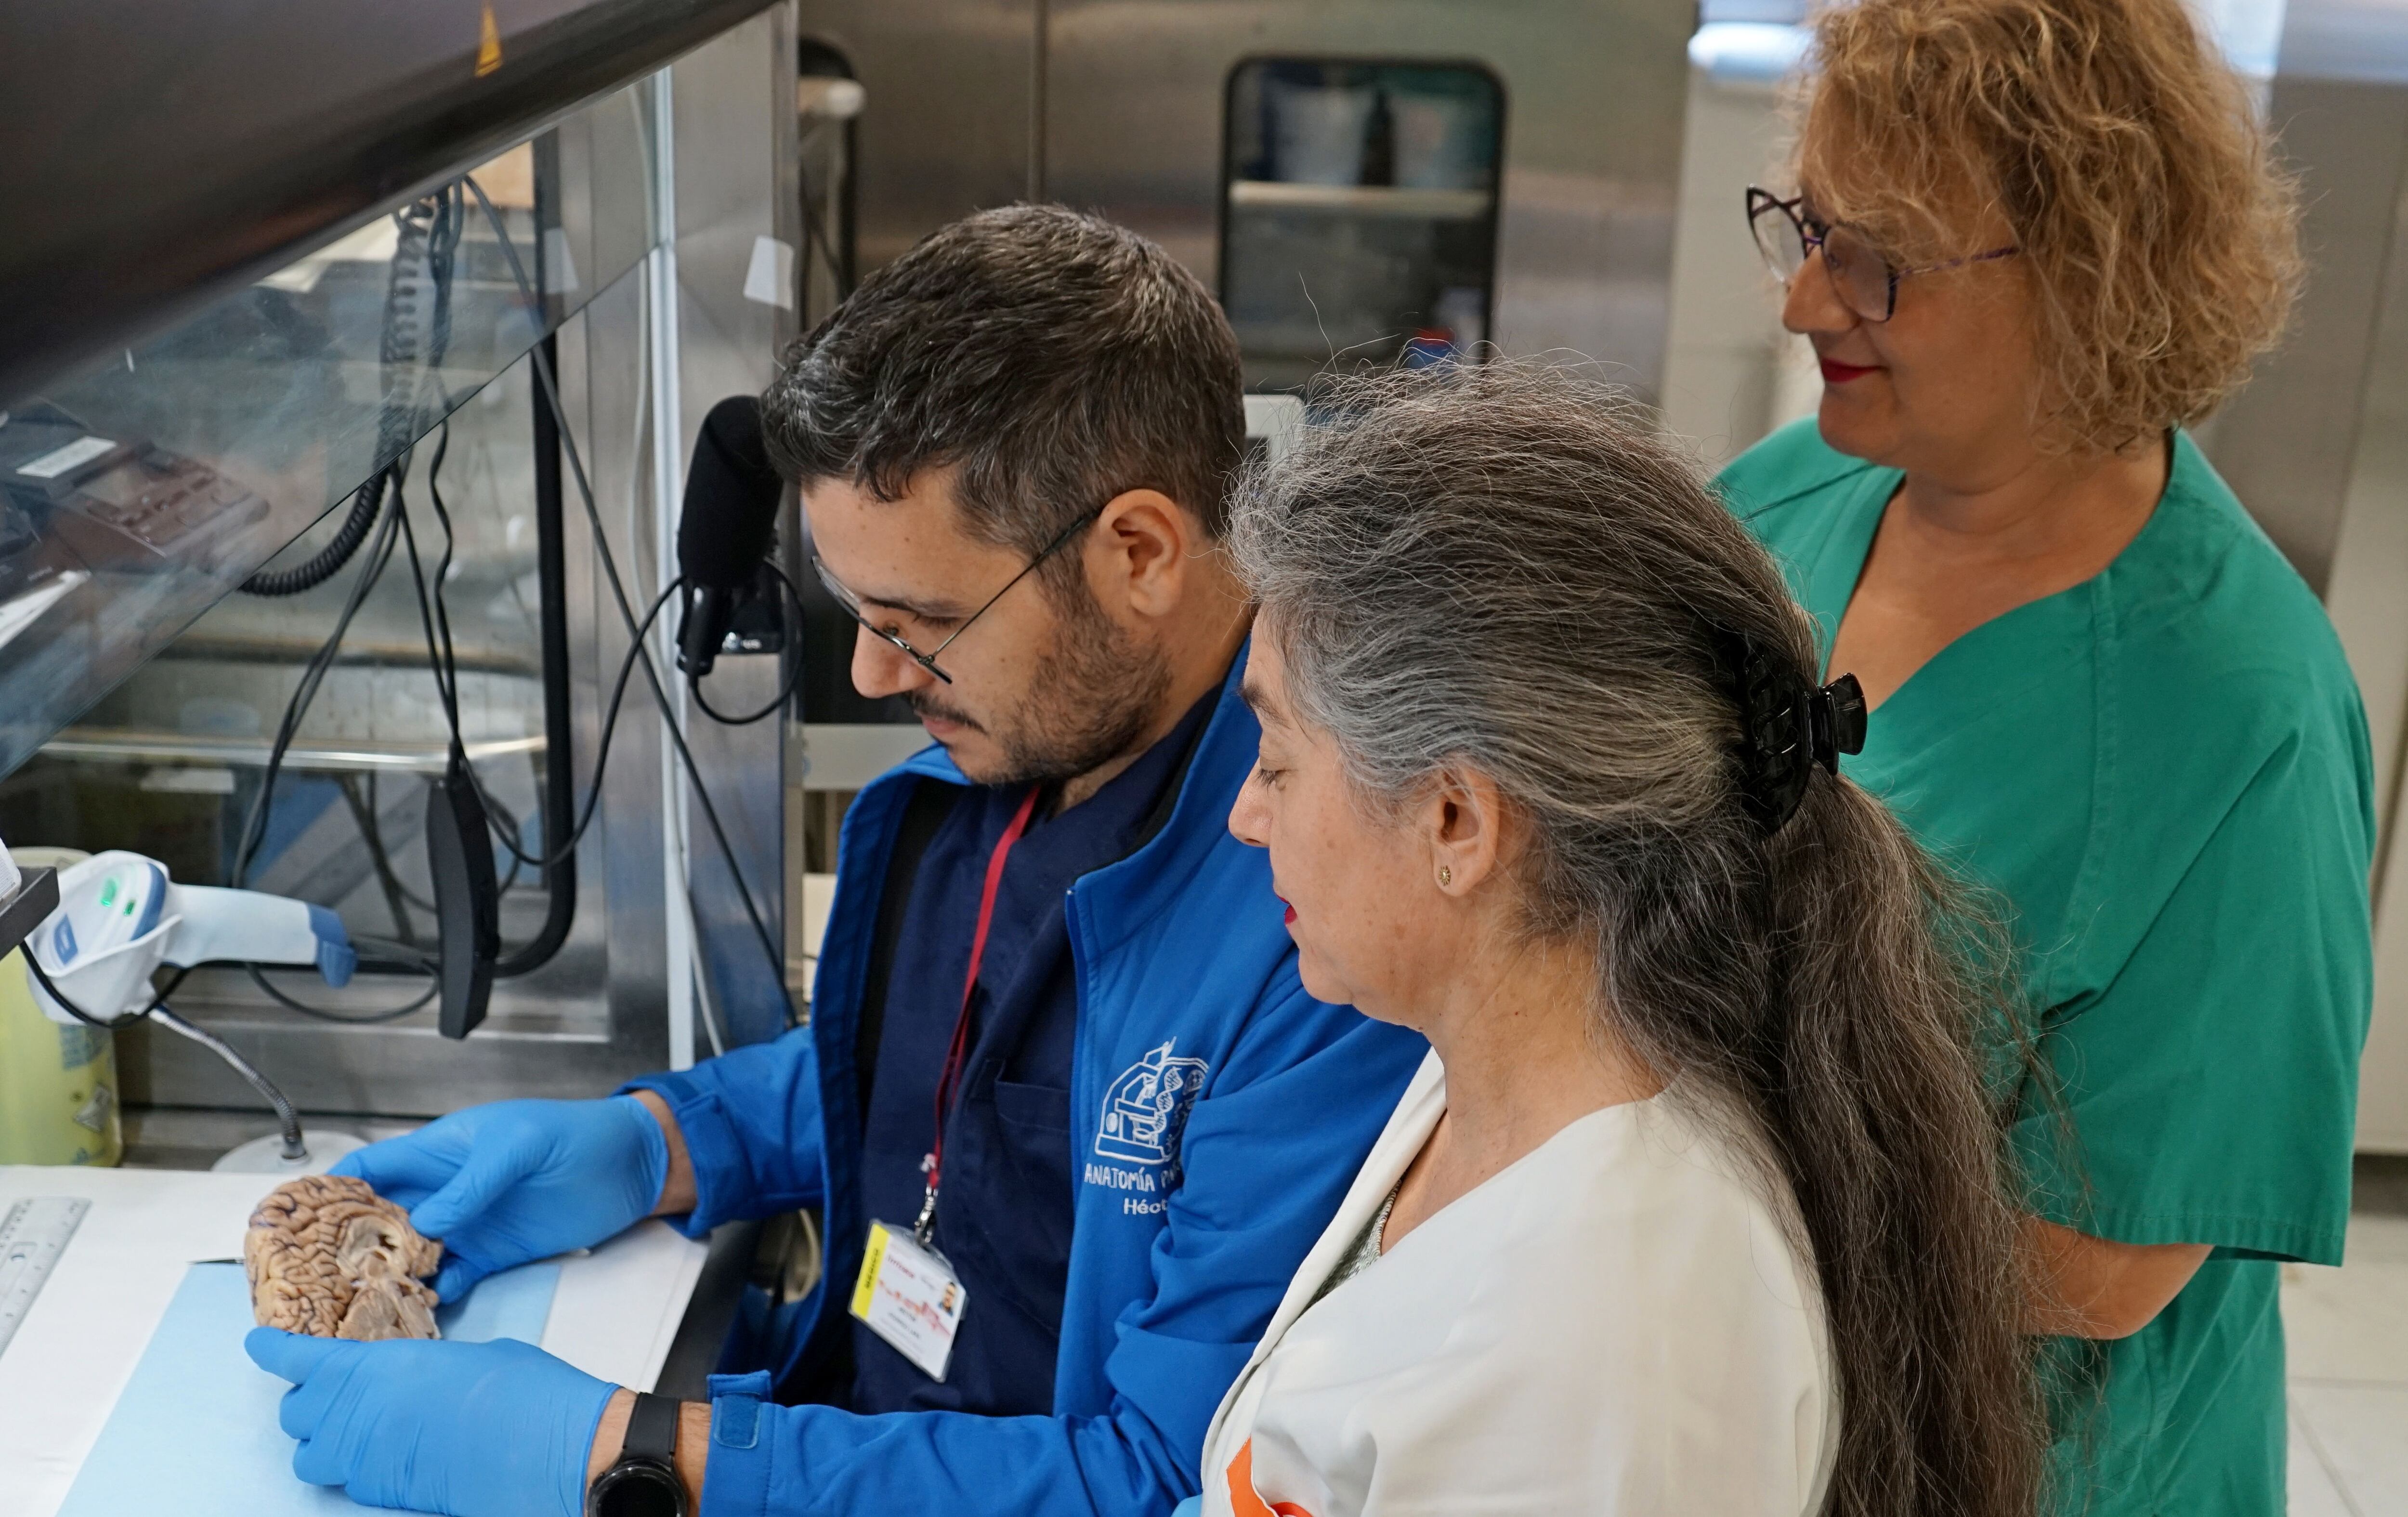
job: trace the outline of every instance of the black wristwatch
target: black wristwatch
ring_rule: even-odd
[[[619,1459],[591,1484],[586,1502],[586,1517],[689,1517],[684,1486],[677,1476],[673,1463],[681,1418],[681,1402],[672,1398],[638,1392],[630,1416]]]

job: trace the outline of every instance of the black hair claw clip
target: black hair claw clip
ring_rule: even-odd
[[[1858,680],[1851,673],[1844,673],[1815,691],[1807,702],[1813,758],[1828,773],[1837,775],[1839,755],[1861,753],[1867,730],[1867,707]]]

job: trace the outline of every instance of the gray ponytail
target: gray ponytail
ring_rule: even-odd
[[[2027,1347],[2017,1329],[2021,1280],[1999,1115],[1985,1096],[1982,1037],[2002,1024],[1982,923],[1885,808],[1845,779],[1814,772],[1793,816],[1769,833],[1742,798],[1742,677],[1727,650],[1740,640],[1798,688],[1815,682],[1815,639],[1769,556],[1712,496],[1692,464],[1631,413],[1562,372],[1500,363],[1440,374],[1398,373],[1342,383],[1318,398],[1329,417],[1278,465],[1253,469],[1239,486],[1227,547],[1285,658],[1297,712],[1332,736],[1359,791],[1375,803],[1401,804],[1450,765],[1484,772],[1529,821],[1533,840],[1522,884],[1530,932],[1592,944],[1601,969],[1597,1013],[1680,1088],[1739,1118],[1791,1194],[1826,1299],[1842,1409],[1840,1456],[1827,1510],[1842,1517],[2029,1517],[2040,1485],[2042,1437]]]

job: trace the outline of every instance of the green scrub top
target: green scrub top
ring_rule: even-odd
[[[2139,536],[2097,577],[1981,625],[1941,651],[1871,714],[1865,751],[1845,760],[1845,774],[1887,802],[1934,855],[2005,901],[2037,1017],[2037,1060],[2060,1088],[2055,1110],[2028,1078],[2013,1132],[2034,1213],[2093,1235],[2134,1244],[2206,1243],[2214,1250],[2177,1298],[2143,1330],[2117,1342],[2049,1345],[2057,1421],[2056,1507],[2066,1513],[2271,1514],[2285,1510],[2286,1419],[2278,1261],[2339,1264],[2347,1219],[2358,1063],[2371,1012],[2370,868],[2374,830],[2370,744],[2355,683],[2324,610],[2186,437],[2177,434],[2166,493]],[[1730,465],[1720,481],[1730,506],[1778,558],[1828,651],[1899,474],[1833,452],[1809,420],[1780,430]]]

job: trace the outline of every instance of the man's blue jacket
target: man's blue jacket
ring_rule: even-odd
[[[769,1402],[770,1384],[790,1385],[841,1339],[867,1232],[856,1182],[862,1116],[853,1062],[856,1034],[878,907],[902,815],[916,784],[968,782],[933,745],[870,785],[848,811],[810,1026],[677,1073],[641,1079],[674,1109],[694,1163],[699,1203],[681,1226],[696,1236],[717,1223],[817,1206],[824,1214],[825,1276],[810,1296],[771,1311],[755,1296],[733,1350],[770,1373],[714,1379],[714,1432],[703,1498],[707,1516],[813,1513],[1077,1517],[1165,1513],[1196,1489],[1205,1427],[1427,1049],[1417,1035],[1312,1000],[1302,989],[1264,853],[1230,837],[1225,818],[1255,758],[1259,728],[1238,694],[1241,651],[1192,758],[1169,818],[1131,856],[1077,880],[1066,906],[1080,1000],[1070,1096],[1074,1220],[1051,1416],[989,1417],[939,1410],[865,1416],[826,1405]]]

